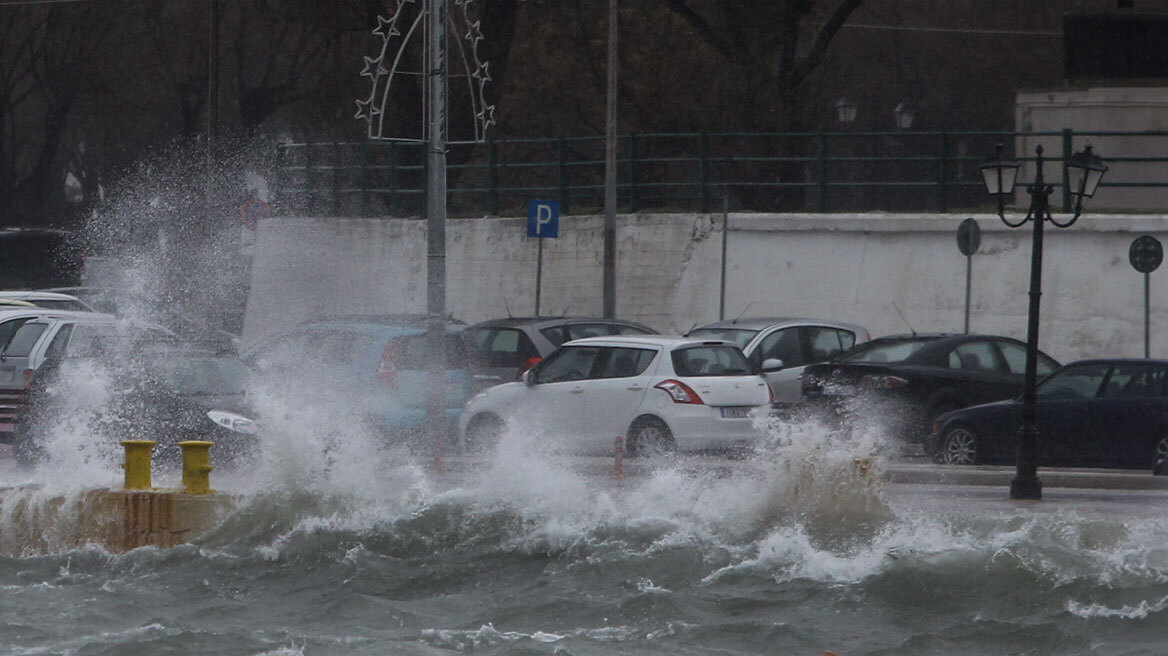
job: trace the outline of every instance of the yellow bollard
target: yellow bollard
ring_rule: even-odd
[[[149,440],[126,440],[120,442],[125,451],[123,467],[124,471],[124,488],[128,490],[148,490],[152,488],[151,471],[151,452],[156,442]]]
[[[212,469],[210,465],[210,448],[214,444],[209,441],[184,441],[177,444],[182,450],[183,469],[182,474],[182,481],[186,494],[206,494],[214,492],[209,485],[209,474]]]

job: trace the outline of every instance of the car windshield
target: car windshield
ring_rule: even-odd
[[[680,376],[687,377],[701,376],[742,375],[753,373],[753,368],[739,348],[728,345],[705,345],[678,349],[672,352],[671,356],[675,372]]]
[[[730,341],[736,343],[740,349],[744,349],[746,346],[760,331],[740,328],[699,328],[688,333],[688,337],[703,339],[716,339],[726,341]]]
[[[244,394],[247,386],[249,371],[242,362],[234,358],[207,356],[193,356],[180,354],[158,358],[151,363],[150,367],[168,389],[179,394],[233,395]]]
[[[876,340],[864,343],[838,356],[838,361],[855,362],[882,362],[899,363],[905,361],[928,343],[930,339],[910,338],[890,340]]]

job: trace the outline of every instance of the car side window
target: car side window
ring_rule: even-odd
[[[565,333],[562,326],[556,326],[554,327],[545,328],[540,330],[540,334],[542,335],[557,348],[567,341]]]
[[[475,330],[471,337],[476,348],[475,357],[481,358],[486,366],[497,367],[518,367],[529,358],[538,357],[538,352],[528,336],[521,331],[513,328],[483,328]]]
[[[822,362],[849,348],[855,344],[855,334],[849,331],[833,328],[817,326],[809,326],[804,328],[807,334],[811,350],[810,362]]]
[[[1125,364],[1115,366],[1112,370],[1102,391],[1101,396],[1113,398],[1129,398],[1159,396],[1163,393],[1164,373],[1163,369],[1137,364],[1131,365]]]
[[[548,383],[574,381],[589,378],[600,347],[565,347],[551,355],[540,364],[534,373],[536,383]]]
[[[1046,400],[1063,399],[1088,399],[1097,397],[1111,366],[1104,364],[1088,364],[1065,368],[1052,375],[1041,382],[1036,391],[1038,397]]]
[[[803,356],[797,326],[778,330],[764,337],[757,352],[760,354],[759,363],[767,359],[776,358],[782,360],[785,368],[802,365],[807,362]]]
[[[1021,375],[1025,374],[1026,349],[1025,345],[1011,341],[1000,340],[996,343],[1010,374]],[[1037,358],[1037,375],[1040,379],[1048,375],[1058,368],[1058,363],[1051,359],[1040,352]]]
[[[948,358],[949,368],[971,371],[992,372],[998,372],[999,369],[992,344],[986,341],[978,341],[959,345],[952,350]]]
[[[649,366],[656,354],[656,350],[632,348],[604,348],[608,357],[596,378],[623,378],[641,375]]]
[[[1013,342],[999,341],[997,344],[1009,371],[1012,374],[1021,375],[1025,374],[1026,348],[1022,345]]]
[[[65,324],[59,329],[46,349],[45,355],[46,359],[54,358],[63,354],[73,329],[73,324]]]

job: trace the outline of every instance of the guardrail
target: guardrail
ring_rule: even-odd
[[[692,133],[627,134],[618,138],[618,192],[619,211],[711,211],[722,206],[724,196],[736,210],[805,212],[896,211],[945,213],[990,205],[977,168],[999,142],[1023,164],[1022,185],[1036,143],[1044,144],[1046,160],[1057,166],[1089,142],[1111,167],[1101,186],[1126,191],[1101,193],[1100,209],[1161,211],[1158,188],[1168,187],[1168,154],[1168,132],[1086,132],[1066,130],[1051,132],[944,132]],[[498,215],[525,216],[527,199],[556,199],[564,213],[601,213],[604,193],[604,140],[603,136],[490,140],[484,144],[452,145],[448,157],[448,212],[453,216]],[[274,210],[277,215],[326,215],[338,217],[407,216],[424,214],[425,144],[365,141],[354,143],[282,144],[278,150]],[[1062,176],[1052,180],[1065,208],[1070,206]]]

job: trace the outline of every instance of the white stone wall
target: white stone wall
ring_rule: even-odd
[[[725,314],[829,317],[868,326],[873,334],[963,330],[966,261],[956,247],[956,227],[967,215],[778,215],[730,214],[727,238]],[[281,218],[260,224],[244,331],[245,344],[304,319],[323,314],[425,312],[425,223],[421,220]],[[1046,228],[1040,346],[1057,359],[1143,355],[1143,278],[1128,263],[1128,249],[1135,236],[1153,234],[1168,246],[1168,216],[1088,215],[1068,229]],[[626,215],[618,218],[617,314],[667,332],[683,332],[694,324],[717,320],[721,279],[722,215]],[[526,238],[524,219],[452,219],[447,226],[448,312],[465,322],[534,313],[537,241]],[[1032,230],[1007,228],[993,215],[978,215],[983,244],[972,262],[971,331],[1025,337]],[[601,217],[561,217],[560,239],[544,240],[541,314],[599,315],[602,309]],[[1168,358],[1168,268],[1152,273],[1152,355]]]

